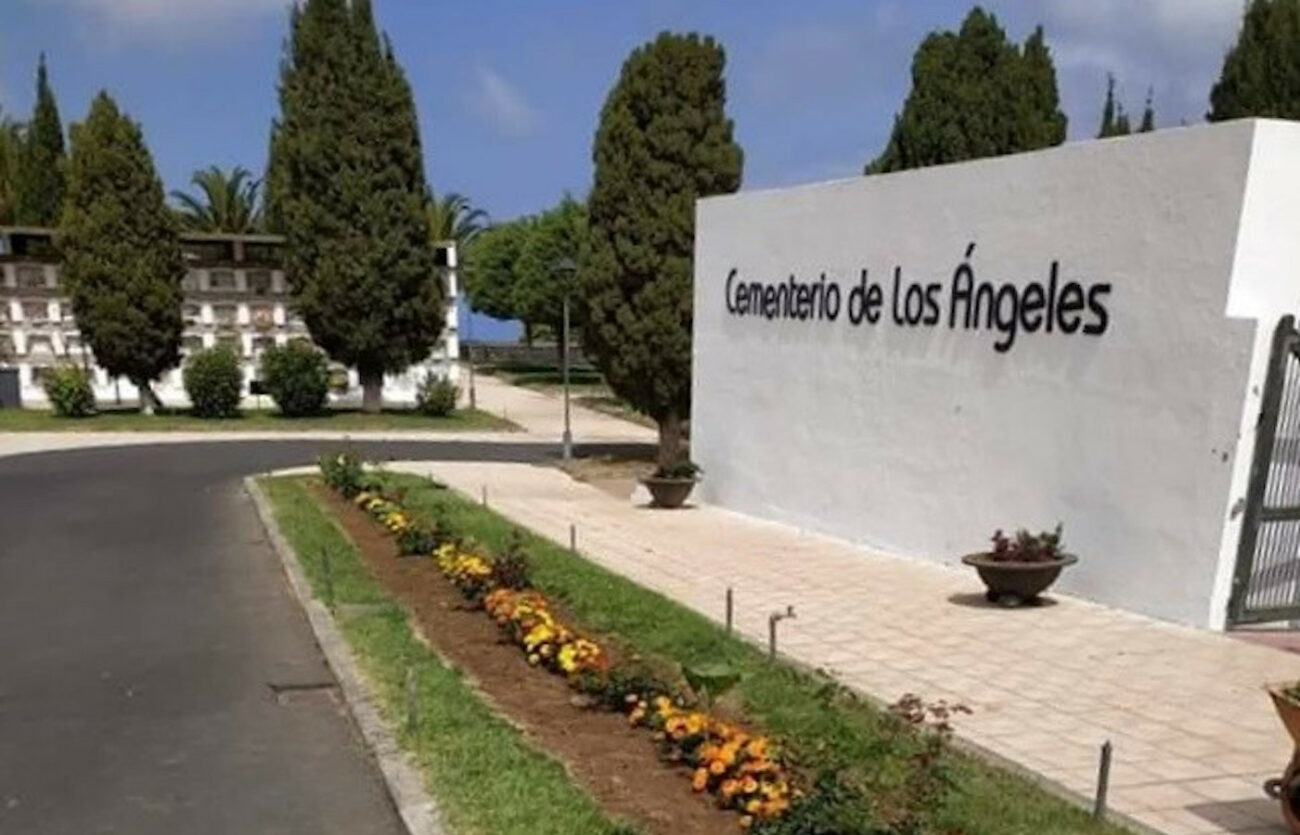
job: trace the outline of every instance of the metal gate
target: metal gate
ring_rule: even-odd
[[[1275,332],[1256,435],[1255,451],[1250,474],[1243,525],[1228,612],[1229,624],[1241,624],[1300,619],[1300,333],[1296,330],[1294,316],[1283,317]]]

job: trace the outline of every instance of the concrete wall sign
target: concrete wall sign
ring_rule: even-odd
[[[1066,146],[1045,151],[908,172],[705,199],[698,204],[695,278],[692,454],[708,474],[701,495],[707,501],[854,540],[884,551],[950,563],[983,547],[995,528],[1065,526],[1066,542],[1081,558],[1060,588],[1098,601],[1177,621],[1222,627],[1241,527],[1233,512],[1246,491],[1264,376],[1276,323],[1300,303],[1300,124],[1249,120]]]

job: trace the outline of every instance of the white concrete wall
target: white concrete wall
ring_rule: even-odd
[[[1260,352],[1279,316],[1300,306],[1300,285],[1291,252],[1300,224],[1300,125],[1245,121],[1094,142],[992,160],[700,201],[697,226],[692,454],[705,470],[704,500],[843,537],[886,551],[954,564],[963,554],[984,549],[994,528],[1065,526],[1066,544],[1082,558],[1058,586],[1087,598],[1177,621],[1220,627],[1235,544],[1232,507],[1244,491],[1262,371]],[[1018,332],[1010,346],[998,330],[949,328],[954,273],[972,242],[974,281],[1014,285],[1022,298],[1029,282],[1046,284],[1054,261],[1061,281],[1097,285],[1108,319],[1104,333]],[[839,284],[843,302],[836,322],[730,315],[725,284],[733,268],[739,282],[785,283],[789,277]],[[907,284],[934,285],[938,323],[896,324],[892,310],[895,267]],[[881,289],[880,321],[849,322],[849,295],[864,268]],[[1081,323],[1098,323],[1085,306]]]

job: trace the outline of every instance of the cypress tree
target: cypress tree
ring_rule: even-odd
[[[1097,138],[1107,138],[1116,135],[1116,104],[1114,96],[1115,80],[1113,75],[1108,75],[1106,99],[1103,107],[1101,123]]]
[[[1235,44],[1226,55],[1221,74],[1210,93],[1211,109],[1207,116],[1211,122],[1247,117],[1265,117],[1285,119],[1300,119],[1300,0],[1251,0],[1245,11],[1242,26]]]
[[[894,123],[890,139],[881,154],[866,166],[865,173],[880,173],[1043,148],[1064,142],[1067,120],[1061,109],[1054,65],[1041,26],[1034,31],[1022,49],[1011,43],[993,15],[975,6],[957,32],[935,32],[926,37],[915,54],[912,67],[912,89]]]
[[[377,33],[369,0],[309,0],[291,12],[291,31],[281,69],[279,118],[273,126],[268,182],[271,223],[286,235],[285,271],[295,293],[295,302],[315,341],[335,360],[356,368],[362,381],[364,411],[381,409],[383,376],[426,359],[440,334],[445,314],[445,288],[435,272],[427,209],[427,192],[417,118],[410,88],[388,42]]]
[[[98,365],[112,375],[125,377],[140,390],[141,409],[149,413],[157,402],[151,383],[178,363],[182,328],[180,283],[185,273],[173,214],[166,206],[162,186],[138,125],[120,111],[107,93],[101,92],[93,102],[87,119],[72,129],[72,151],[68,166],[68,191],[59,234],[63,257],[62,276],[69,293],[78,326]]]
[[[743,151],[733,138],[733,124],[725,114],[724,50],[713,38],[665,33],[631,53],[605,102],[594,142],[594,184],[588,200],[588,249],[579,272],[579,284],[586,298],[584,345],[616,393],[659,424],[659,461],[674,464],[681,456],[682,423],[690,409],[693,244],[696,198],[737,191],[741,182]]]
[[[45,58],[43,53],[38,64],[36,105],[23,145],[16,195],[16,222],[24,225],[49,226],[57,224],[65,191],[65,141],[57,105],[49,85]]]
[[[1150,132],[1155,130],[1155,118],[1153,102],[1153,91],[1149,89],[1146,99],[1142,119],[1138,131],[1140,133]]]

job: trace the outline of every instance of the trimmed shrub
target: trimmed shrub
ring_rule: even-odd
[[[273,347],[265,351],[261,359],[260,376],[266,392],[272,397],[282,414],[291,417],[314,415],[323,411],[330,386],[330,375],[325,355],[313,346],[300,342],[291,342],[286,345]]]
[[[350,499],[354,497],[362,490],[366,480],[363,464],[357,456],[347,451],[321,454],[317,461],[323,479],[327,485]]]
[[[192,355],[185,366],[183,374],[184,387],[192,405],[193,413],[197,416],[205,418],[225,418],[238,416],[243,386],[243,377],[238,357],[228,347],[218,346],[199,351]]]
[[[59,416],[79,418],[93,415],[97,409],[90,374],[84,369],[69,365],[62,365],[49,370],[43,380],[42,385],[54,413]]]
[[[460,388],[448,380],[428,371],[425,378],[418,386],[416,405],[418,410],[423,414],[435,417],[447,417],[455,410]]]

